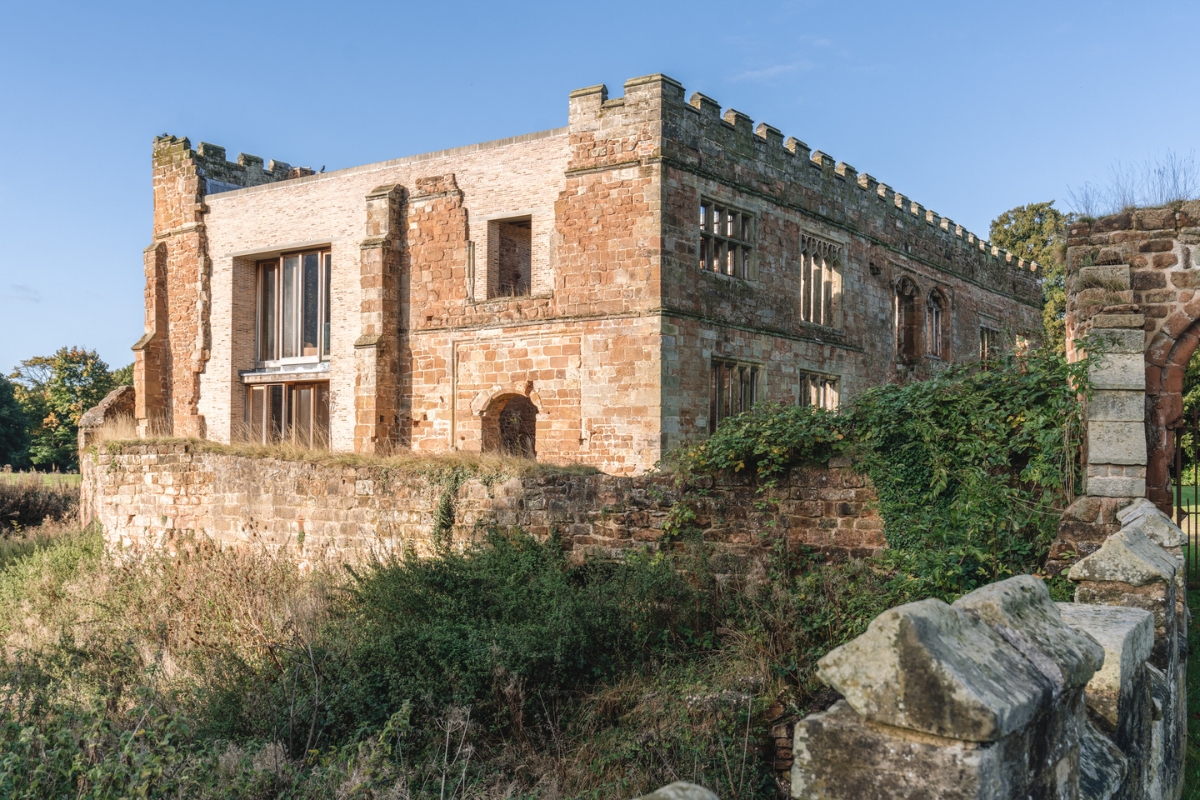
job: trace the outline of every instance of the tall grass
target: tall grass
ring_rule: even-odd
[[[46,475],[38,473],[5,473],[0,478],[0,541],[16,529],[37,525],[48,519],[56,520],[73,515],[78,507],[80,489],[77,480],[48,480]]]
[[[230,797],[632,797],[681,778],[707,785],[724,798],[767,797],[775,792],[770,724],[830,702],[812,675],[815,658],[858,632],[894,598],[884,590],[888,576],[862,561],[832,567],[781,552],[767,571],[716,575],[703,546],[691,543],[670,554],[636,553],[617,563],[571,564],[555,543],[497,535],[469,552],[432,559],[379,561],[357,569],[301,573],[286,554],[218,550],[202,540],[181,541],[176,555],[158,554],[136,565],[105,556],[99,531],[56,529],[0,567],[0,796],[19,798],[63,796]]]

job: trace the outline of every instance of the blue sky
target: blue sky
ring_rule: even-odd
[[[658,71],[809,144],[862,170],[985,237],[990,219],[1015,204],[1065,198],[1067,187],[1103,179],[1114,163],[1194,150],[1200,123],[1195,36],[1200,29],[1200,2],[1087,2],[924,3],[831,1],[530,3],[255,3],[18,3],[0,0],[5,42],[0,51],[0,371],[68,344],[95,348],[114,367],[126,364],[142,328],[142,250],[151,240],[150,144],[154,135],[167,132],[296,165],[332,169],[565,125],[568,91],[604,81],[616,97],[627,78]]]

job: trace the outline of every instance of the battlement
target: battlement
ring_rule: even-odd
[[[822,152],[762,121],[755,125],[750,115],[731,108],[723,110],[718,101],[697,91],[685,101],[684,85],[664,75],[658,74],[631,79],[625,83],[625,97],[609,99],[607,87],[602,84],[571,92],[571,131],[596,130],[613,124],[615,113],[642,116],[655,109],[663,125],[663,154],[687,161],[691,152],[717,153],[728,160],[742,158],[754,160],[778,175],[786,186],[802,186],[824,194],[840,191],[849,206],[857,198],[877,203],[877,210],[894,218],[904,230],[919,230],[936,239],[943,253],[955,246],[978,267],[989,261],[995,266],[1024,273],[1031,279],[1038,269],[1038,264],[994,246],[968,230],[853,167]],[[712,146],[699,144],[706,139]]]
[[[285,162],[274,160],[264,163],[264,158],[239,152],[236,162],[227,161],[225,147],[205,142],[200,142],[196,149],[192,151],[189,139],[164,134],[154,139],[154,150],[156,161],[165,158],[176,159],[186,157],[195,162],[204,181],[204,194],[209,195],[316,174],[313,169],[306,167],[294,167]]]

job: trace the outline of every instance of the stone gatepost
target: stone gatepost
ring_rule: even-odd
[[[1146,496],[1147,455],[1145,417],[1144,315],[1131,303],[1130,271],[1127,265],[1081,267],[1075,278],[1077,302],[1093,300],[1095,313],[1074,327],[1070,350],[1073,355],[1091,344],[1089,378],[1094,391],[1087,405],[1086,468],[1084,494],[1064,512],[1047,566],[1049,574],[1058,574],[1077,558],[1094,553],[1107,538],[1121,528],[1116,511]]]

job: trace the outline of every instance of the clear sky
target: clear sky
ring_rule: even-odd
[[[1067,187],[1102,180],[1114,163],[1194,150],[1200,123],[1199,2],[858,2],[854,0],[537,3],[516,2],[289,3],[73,3],[0,1],[0,367],[6,373],[20,360],[74,344],[96,349],[113,368],[129,363],[142,327],[142,249],[151,242],[150,148],[153,136],[165,132],[264,157],[329,170],[565,125],[569,90],[602,82],[618,97],[627,78],[660,71],[752,117],[858,168],[986,238],[989,220],[1013,205],[1065,197]]]

